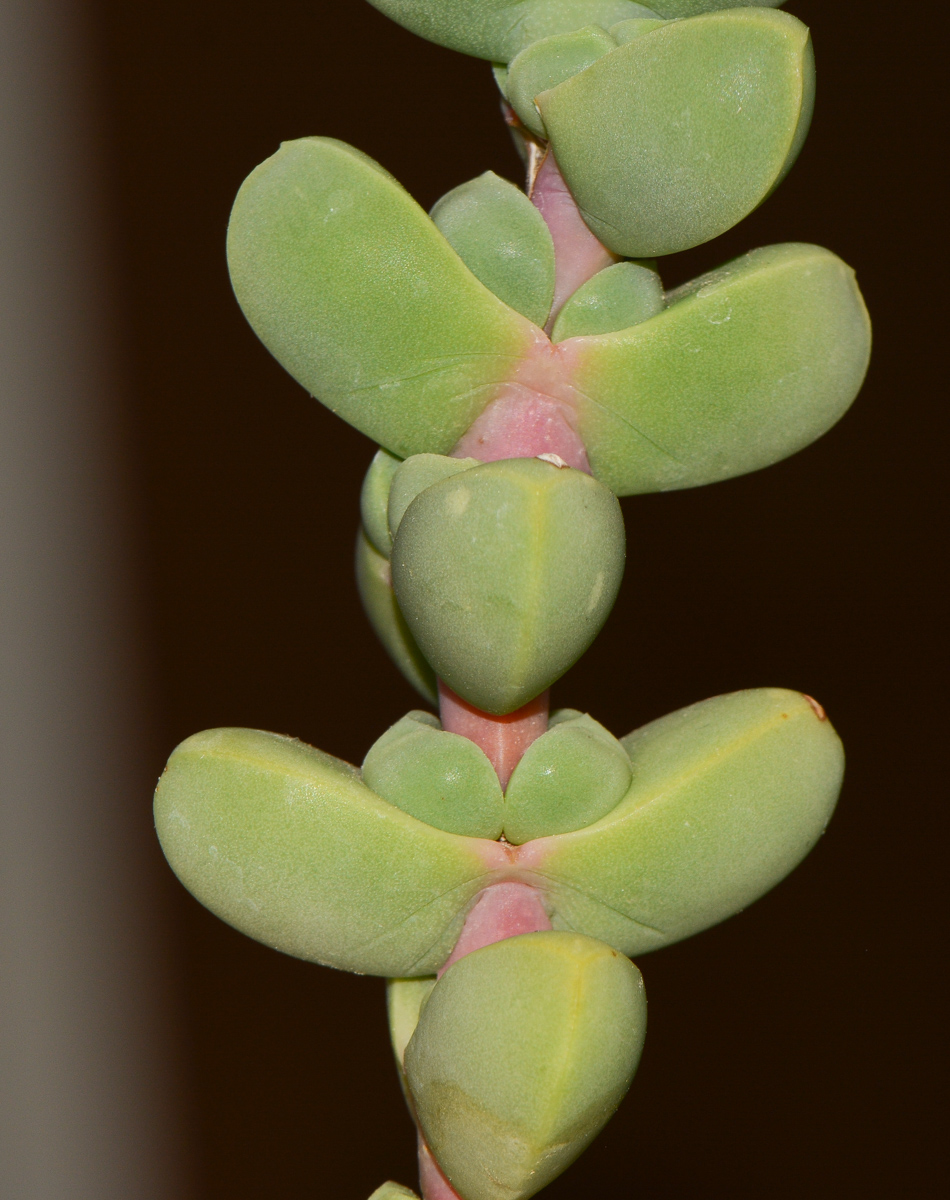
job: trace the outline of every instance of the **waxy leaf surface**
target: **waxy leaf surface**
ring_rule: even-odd
[[[408,458],[393,475],[387,506],[387,517],[389,532],[394,536],[408,507],[421,492],[435,484],[480,464],[480,460],[472,458],[460,458],[431,454],[420,454]]]
[[[587,224],[603,243],[621,256],[637,258],[669,254],[703,243],[731,228],[763,201],[791,164],[807,132],[813,101],[813,59],[807,27],[790,15],[763,8],[742,8],[662,25],[604,56],[585,70],[534,98],[558,164]]]
[[[788,874],[816,843],[832,814],[843,775],[843,748],[830,723],[806,696],[782,689],[755,689],[709,699],[662,718],[621,739],[633,763],[633,783],[625,799],[604,818],[588,829],[529,844],[529,861],[546,880],[554,927],[576,929],[603,940],[631,956],[683,939],[740,911]]]
[[[521,49],[542,38],[575,30],[592,24],[607,28],[625,19],[653,15],[653,10],[626,0],[369,0],[374,6],[393,20],[430,41],[488,61],[508,63]]]
[[[354,767],[293,739],[247,729],[218,729],[195,735],[180,745],[170,759],[156,792],[155,813],[158,835],[171,867],[193,895],[220,918],[257,940],[297,957],[355,972],[397,976],[432,974],[445,961],[459,934],[467,908],[486,882],[486,868],[478,840],[457,838],[418,821],[371,792]]]
[[[472,952],[449,968],[429,995],[405,1054],[405,1072],[423,1134],[442,1170],[464,1200],[523,1200],[541,1190],[576,1158],[608,1120],[629,1087],[641,1054],[646,1022],[646,1001],[640,974],[630,961],[605,944],[574,934],[548,932],[511,938]]]
[[[384,733],[369,750],[362,765],[362,780],[378,795],[422,821],[444,831],[479,838],[498,839],[504,825],[504,799],[495,770],[483,750],[466,737],[442,730],[438,718],[423,712],[411,712]]]
[[[394,591],[411,633],[435,671],[461,697],[485,711],[501,715],[521,707],[562,675],[590,645],[609,613],[619,588],[624,563],[624,529],[619,506],[613,494],[585,473],[533,459],[516,459],[484,464],[421,491],[406,511],[394,540],[392,564]]]
[[[551,337],[554,343],[580,336],[593,336],[626,330],[662,312],[667,305],[662,284],[657,271],[633,262],[622,262],[601,270],[571,295],[561,310],[553,326]]]
[[[619,495],[698,486],[756,470],[793,454],[822,435],[843,415],[861,387],[870,354],[870,324],[851,269],[833,254],[817,246],[792,243],[758,249],[668,294],[669,308],[628,330],[569,343],[576,356],[572,379],[579,392],[579,426],[596,476]]]
[[[534,338],[536,329],[479,282],[408,193],[375,162],[345,144],[323,137],[289,142],[251,173],[236,197],[228,233],[228,255],[234,291],[252,327],[277,360],[322,403],[400,458],[421,452],[448,453],[490,399]]]
[[[489,170],[477,178],[459,186],[440,199],[431,211],[431,219],[475,276],[505,303],[538,326],[545,325],[553,300],[555,280],[555,254],[552,236],[540,212],[524,192]]]
[[[566,710],[528,749],[515,768],[505,792],[504,833],[509,842],[519,845],[535,838],[581,829],[591,825],[612,810],[628,792],[632,776],[630,759],[620,742],[588,715]]]
[[[617,47],[615,39],[599,26],[590,26],[570,33],[557,35],[534,43],[519,54],[511,63],[505,81],[505,93],[509,102],[526,127],[541,138],[546,138],[544,125],[534,101],[535,97],[565,81]]]

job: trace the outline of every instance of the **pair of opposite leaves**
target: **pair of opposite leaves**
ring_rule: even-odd
[[[696,486],[755,470],[793,453],[824,433],[847,409],[863,380],[869,352],[869,323],[851,270],[820,247],[793,243],[762,248],[665,295],[654,273],[633,263],[620,263],[595,275],[564,307],[552,342],[537,325],[547,317],[544,288],[553,288],[553,247],[544,222],[524,193],[494,177],[482,178],[436,207],[437,225],[378,163],[332,139],[312,138],[286,144],[249,176],[237,196],[229,229],[229,260],[235,292],[253,328],[286,369],[324,404],[401,459],[424,452],[447,455],[491,401],[514,388],[554,396],[576,425],[596,479],[618,495]],[[479,274],[508,298],[499,299]]]
[[[376,6],[396,20],[433,41],[494,61],[499,86],[528,131],[549,143],[587,225],[608,248],[626,257],[655,256],[689,248],[723,233],[762,202],[789,170],[807,135],[814,100],[814,64],[808,29],[795,18],[767,7],[740,8],[718,3],[672,3],[655,10],[622,0],[535,0],[519,4],[474,0],[384,0]],[[731,10],[691,16],[710,8]]]
[[[195,734],[173,752],[155,795],[156,825],[164,852],[182,883],[212,912],[253,938],[298,957],[346,970],[395,977],[431,976],[445,963],[479,894],[496,883],[521,882],[538,889],[555,930],[582,933],[630,957],[681,939],[738,912],[774,885],[804,857],[825,828],[837,796],[844,767],[840,741],[818,707],[797,692],[759,689],[713,698],[661,718],[620,741],[630,763],[631,781],[621,800],[585,828],[527,841],[519,846],[451,833],[424,822],[373,791],[356,768],[292,739],[258,731],[227,729]]]

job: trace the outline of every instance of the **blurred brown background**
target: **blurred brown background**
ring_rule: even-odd
[[[609,1195],[644,1200],[936,1197],[943,1177],[938,1057],[945,1031],[945,812],[942,579],[946,384],[942,254],[946,201],[933,169],[944,107],[940,42],[925,23],[883,4],[799,0],[788,7],[813,27],[820,78],[815,123],[798,165],[765,206],[716,243],[664,260],[664,278],[675,284],[752,246],[794,239],[827,244],[856,268],[877,330],[871,375],[851,414],[817,445],[768,471],[706,489],[625,501],[630,559],[622,596],[599,642],[556,689],[556,701],[588,709],[618,734],[704,696],[766,683],[808,690],[826,706],[850,754],[845,794],[828,835],[796,874],[741,917],[641,963],[651,1004],[646,1054],[628,1100],[592,1149],[546,1193],[553,1200]],[[384,163],[427,208],[446,190],[488,168],[519,179],[487,65],[419,41],[361,2],[168,0],[160,6],[91,0],[126,385],[123,409],[156,730],[152,775],[178,740],[209,725],[246,725],[295,734],[355,763],[386,726],[418,702],[375,642],[359,610],[350,566],[359,487],[373,447],[306,396],[254,339],[230,294],[223,252],[228,209],[242,178],[283,140],[316,133],[348,140]],[[413,1142],[389,1057],[381,981],[347,976],[279,956],[225,928],[163,875],[174,928],[183,1083],[197,1200],[364,1200],[386,1177],[415,1185]]]

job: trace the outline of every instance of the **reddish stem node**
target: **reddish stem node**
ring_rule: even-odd
[[[420,1186],[422,1200],[462,1200],[453,1188],[442,1172],[435,1159],[425,1142],[420,1132],[418,1136],[418,1151]]]
[[[461,934],[451,954],[438,973],[439,977],[452,965],[467,954],[502,940],[527,933],[547,931],[553,927],[538,890],[526,884],[510,881],[493,885],[484,891],[468,914]]]
[[[549,689],[521,708],[511,713],[497,716],[481,711],[455,694],[441,679],[439,683],[440,712],[443,729],[469,738],[485,752],[494,767],[503,790],[507,787],[512,772],[529,746],[548,729]]]
[[[548,322],[545,328],[549,334],[556,318],[568,297],[599,271],[619,261],[619,257],[606,248],[586,225],[557,165],[553,154],[549,149],[534,181],[529,197],[541,213],[552,235],[555,248],[555,296]]]

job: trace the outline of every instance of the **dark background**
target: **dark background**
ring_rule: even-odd
[[[618,734],[704,696],[762,684],[803,689],[820,698],[845,741],[850,763],[839,811],[824,840],[795,874],[741,917],[641,962],[651,1006],[646,1052],[628,1100],[589,1152],[546,1193],[553,1200],[610,1195],[638,1200],[929,1197],[942,1193],[941,1051],[947,986],[943,916],[945,844],[943,608],[939,592],[946,451],[945,284],[940,262],[946,207],[937,179],[945,51],[932,25],[883,4],[802,1],[788,7],[813,27],[820,79],[814,125],[798,165],[764,207],[715,243],[663,260],[664,278],[673,285],[753,246],[792,239],[826,244],[856,268],[877,332],[870,376],[852,412],[818,444],[767,471],[704,489],[624,501],[630,557],[622,597],[595,647],[556,689],[556,702],[587,709]],[[245,725],[291,733],[356,763],[384,728],[418,702],[374,640],[359,609],[350,566],[360,481],[374,447],[305,395],[256,341],[231,296],[223,254],[228,208],[243,177],[283,140],[318,133],[350,141],[379,160],[427,207],[446,190],[486,169],[520,179],[487,65],[415,39],[360,1],[167,0],[160,6],[93,0],[126,352],[126,432],[137,491],[142,594],[146,598],[159,735],[154,772],[179,739],[206,726]],[[168,874],[167,901],[175,915],[197,1200],[363,1200],[387,1177],[415,1186],[414,1143],[389,1056],[381,980],[340,974],[277,955],[225,927],[190,899]]]

